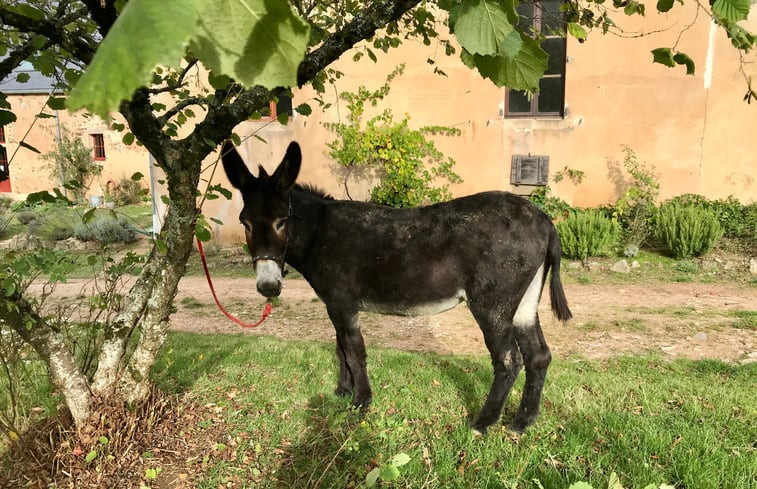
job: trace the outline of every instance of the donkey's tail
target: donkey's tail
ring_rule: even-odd
[[[561,321],[565,322],[572,318],[572,314],[569,308],[560,278],[560,265],[562,250],[559,236],[554,226],[551,226],[546,261],[548,266],[551,270],[550,288],[551,308],[556,317]]]

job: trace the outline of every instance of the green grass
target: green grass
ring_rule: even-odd
[[[498,424],[483,437],[473,437],[467,425],[482,404],[492,376],[488,357],[443,356],[378,349],[369,350],[369,370],[374,390],[373,408],[363,420],[348,411],[348,402],[331,394],[336,382],[336,362],[332,344],[277,340],[253,335],[198,335],[173,333],[154,374],[162,388],[175,392],[190,391],[199,403],[213,405],[217,415],[196,421],[202,427],[222,423],[228,435],[217,443],[233,441],[228,457],[209,457],[207,479],[197,487],[214,488],[229,480],[246,480],[249,487],[348,487],[361,484],[368,471],[399,453],[408,453],[411,462],[400,468],[399,487],[536,488],[535,478],[546,488],[563,488],[580,479],[605,488],[610,473],[615,471],[626,488],[664,482],[687,488],[754,488],[757,399],[755,395],[757,365],[736,366],[714,361],[665,361],[658,357],[625,357],[603,362],[580,359],[555,360],[548,375],[541,418],[522,436],[513,435]],[[504,420],[512,418],[522,387],[522,375],[507,405]]]
[[[741,329],[757,330],[757,311],[745,310],[740,310],[736,311],[732,311],[732,315],[735,319],[732,324],[733,327]]]

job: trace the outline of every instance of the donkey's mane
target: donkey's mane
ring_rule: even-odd
[[[315,186],[311,184],[296,184],[295,189],[318,197],[324,199],[329,200],[333,200],[335,198],[322,189]]]

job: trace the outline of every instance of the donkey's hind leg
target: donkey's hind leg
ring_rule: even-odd
[[[327,312],[336,330],[337,342],[337,353],[340,360],[340,376],[336,394],[347,394],[342,388],[347,387],[349,381],[353,395],[353,405],[360,408],[361,412],[366,412],[372,401],[372,393],[369,383],[366,364],[367,355],[362,335],[360,331],[357,311],[344,310],[343,308],[327,305]]]
[[[476,311],[475,304],[471,309],[484,334],[484,339],[491,356],[494,373],[494,379],[489,393],[481,411],[471,425],[473,431],[483,434],[485,430],[499,419],[503,406],[518,375],[522,366],[522,358],[517,345],[514,329],[511,323],[505,323],[496,319],[495,315],[488,311]]]
[[[519,408],[510,426],[513,431],[521,432],[536,419],[539,412],[542,393],[548,367],[551,361],[551,354],[543,335],[537,315],[532,326],[521,325],[515,327],[517,342],[524,359],[526,378],[523,394]]]

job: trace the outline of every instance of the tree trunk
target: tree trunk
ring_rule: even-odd
[[[80,427],[84,424],[91,414],[92,399],[87,380],[78,367],[74,358],[68,346],[61,335],[47,324],[37,313],[31,304],[17,293],[5,299],[0,307],[0,321],[10,325],[21,337],[25,341],[31,345],[40,356],[47,366],[52,385],[57,391],[61,393],[76,425]]]

